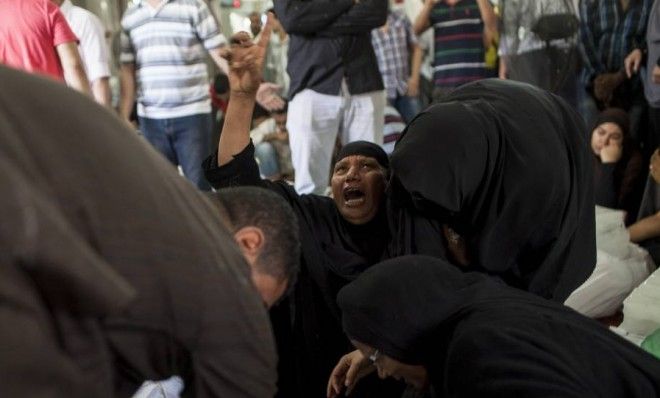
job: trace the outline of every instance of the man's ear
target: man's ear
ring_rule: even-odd
[[[252,258],[257,258],[264,244],[265,238],[263,232],[260,228],[253,226],[247,226],[240,229],[234,233],[234,237],[241,250],[248,261]]]

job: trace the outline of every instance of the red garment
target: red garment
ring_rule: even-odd
[[[63,70],[58,56],[55,47],[61,44],[69,42],[76,42],[77,38],[70,28],[58,7],[49,0],[0,0],[0,62],[12,67],[30,72],[44,74],[60,80],[64,79]]]

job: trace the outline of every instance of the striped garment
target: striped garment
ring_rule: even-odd
[[[435,40],[434,45],[435,51],[433,71],[433,76],[435,87],[444,88],[452,88],[468,82],[485,78],[487,74],[484,61],[485,53],[483,42],[483,36],[484,26],[476,0],[463,0],[452,6],[447,5],[444,1],[438,0],[431,12],[430,21],[434,29]]]
[[[164,0],[159,7],[154,9],[144,0],[137,0],[127,10],[122,18],[121,53],[121,63],[134,63],[136,68],[138,116],[156,119],[173,118],[211,112],[208,90],[209,84],[206,61],[206,51],[220,47],[226,43],[226,39],[220,32],[216,21],[203,0]]]
[[[384,113],[385,120],[384,123],[383,142],[382,147],[388,155],[391,155],[396,142],[399,138],[406,127],[405,123],[399,112],[393,107],[389,105],[386,105]]]
[[[617,71],[623,68],[625,57],[635,48],[645,49],[646,45],[645,41],[646,29],[649,14],[653,0],[631,0],[626,11],[622,9],[620,0],[583,0],[580,4],[580,49],[583,61],[583,69],[580,79],[585,86],[589,86],[591,82],[598,74]]]

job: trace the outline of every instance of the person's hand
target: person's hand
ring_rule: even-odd
[[[418,76],[417,78],[411,76],[408,80],[407,85],[407,91],[406,95],[410,97],[417,97],[419,94],[419,88],[420,84]]]
[[[652,79],[653,83],[658,84],[660,84],[660,66],[656,65],[655,65],[652,71]]]
[[[228,76],[230,88],[230,96],[255,96],[262,80],[262,71],[267,48],[269,42],[272,29],[272,14],[268,12],[268,17],[267,22],[263,29],[258,42],[255,45],[247,32],[238,32],[231,37],[229,48],[223,50],[222,55],[228,62],[229,71]]]
[[[635,49],[626,57],[624,61],[624,65],[627,77],[630,79],[632,75],[638,72],[642,61],[643,55],[641,50]]]
[[[660,156],[659,149],[656,149],[653,154],[651,158],[649,169],[651,177],[653,178],[656,183],[660,184]]]
[[[265,82],[261,83],[257,91],[256,98],[257,102],[265,109],[270,112],[279,110],[284,108],[285,104],[284,100],[280,97],[279,92],[281,90],[281,86],[269,82]]]
[[[330,376],[327,388],[327,397],[332,398],[337,397],[345,387],[349,395],[360,379],[374,371],[375,367],[358,349],[352,352],[343,356],[333,370]]]
[[[614,163],[618,162],[621,158],[622,154],[622,147],[619,143],[611,142],[605,146],[601,149],[600,156],[602,163]]]

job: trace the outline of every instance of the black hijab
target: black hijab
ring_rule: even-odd
[[[391,189],[392,225],[396,227],[390,255],[423,254],[444,257],[442,224],[447,224],[466,239],[474,268],[499,276],[508,284],[561,302],[591,274],[596,261],[592,160],[583,132],[585,128],[579,116],[561,98],[526,84],[489,79],[462,86],[442,101],[418,115],[407,128],[398,142],[391,157],[392,180]]]
[[[366,271],[356,280],[341,290],[337,300],[343,314],[343,327],[348,336],[404,363],[423,366],[427,369],[432,387],[439,396],[467,397],[508,396],[516,395],[524,397],[547,396],[591,397],[608,396],[648,397],[660,394],[660,362],[597,323],[563,306],[507,286],[483,273],[466,273],[442,260],[425,256],[404,256],[379,263]]]

